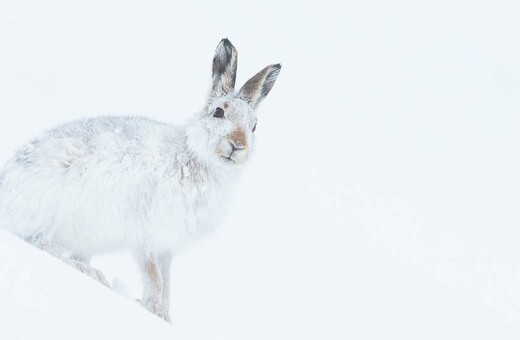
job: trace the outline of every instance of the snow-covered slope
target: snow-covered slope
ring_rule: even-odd
[[[171,339],[172,327],[130,301],[120,296],[81,273],[4,231],[0,229],[0,290],[1,294],[0,303],[0,338],[5,339],[122,339],[142,338]]]

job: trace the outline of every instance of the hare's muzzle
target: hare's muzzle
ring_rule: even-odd
[[[246,149],[247,147],[247,137],[245,131],[241,128],[234,130],[227,138],[228,140],[231,144],[233,148],[239,150]]]
[[[248,156],[248,149],[247,136],[244,130],[240,129],[237,129],[227,136],[221,144],[220,148],[221,157],[227,162],[232,162],[238,164],[245,162]]]

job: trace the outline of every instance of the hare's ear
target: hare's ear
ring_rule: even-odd
[[[265,98],[272,88],[276,80],[281,69],[281,64],[275,64],[268,66],[262,70],[253,77],[246,82],[239,92],[239,97],[245,100],[254,108]]]
[[[222,39],[216,49],[214,58],[213,59],[212,74],[213,84],[211,94],[211,96],[221,96],[233,91],[235,84],[237,65],[237,52],[235,48],[228,39]]]

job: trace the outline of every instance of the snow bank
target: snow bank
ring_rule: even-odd
[[[0,290],[1,294],[0,313],[2,339],[70,339],[143,338],[165,339],[168,333],[172,333],[172,326],[157,318],[139,306],[120,296],[83,274],[66,265],[57,259],[37,249],[0,229]],[[167,337],[171,339],[171,334]]]

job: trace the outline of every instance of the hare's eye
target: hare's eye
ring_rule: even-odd
[[[255,132],[257,124],[255,122],[254,128],[253,126],[252,132]]]
[[[222,108],[218,107],[217,107],[213,115],[213,116],[217,118],[221,118],[224,117],[224,110]]]

